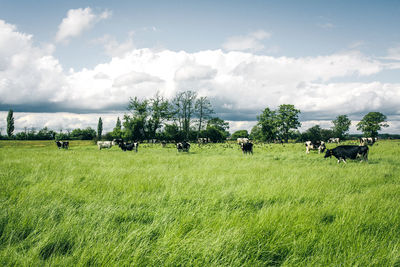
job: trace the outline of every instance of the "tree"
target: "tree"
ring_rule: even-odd
[[[357,124],[357,130],[361,130],[367,138],[368,137],[377,137],[378,135],[378,131],[382,129],[382,127],[389,127],[389,126],[386,121],[387,117],[383,114],[379,112],[369,112],[369,113],[365,115],[361,121]]]
[[[269,109],[270,108],[265,108],[261,115],[257,117],[258,121],[259,129],[255,128],[255,130],[259,130],[258,136],[261,137],[262,141],[269,141],[269,142],[273,141],[277,137],[278,131],[278,121],[277,112]]]
[[[10,139],[13,135],[14,129],[14,122],[13,111],[14,110],[10,109],[7,116],[7,134]]]
[[[346,134],[349,130],[351,124],[351,120],[349,119],[347,115],[338,115],[334,121],[333,119],[332,123],[334,124],[334,127],[332,129],[335,136],[343,140]]]
[[[97,129],[97,135],[99,140],[100,140],[102,135],[103,125],[101,117],[99,117]]]
[[[214,112],[212,108],[212,106],[210,102],[207,98],[208,97],[201,97],[195,101],[195,112],[198,118],[198,126],[197,139],[199,136],[200,132],[202,129],[202,122],[203,124],[204,120],[209,119]]]
[[[295,109],[294,105],[286,104],[284,104],[279,106],[278,110],[276,112],[276,120],[279,131],[279,132],[286,143],[287,143],[290,135],[290,130],[292,129],[296,129],[301,126],[301,123],[299,122],[298,115],[300,112],[300,110]]]
[[[142,140],[146,139],[146,120],[149,115],[149,101],[145,99],[144,100],[140,100],[136,97],[130,98],[127,110],[130,111],[131,115],[124,115],[124,120],[123,124],[125,129],[124,128],[123,136],[125,139],[132,140]]]
[[[111,135],[112,138],[118,139],[122,137],[122,129],[121,122],[118,116],[117,119],[116,125],[111,133],[108,134]]]
[[[162,123],[167,120],[170,116],[169,107],[169,102],[158,94],[160,93],[158,91],[155,96],[149,101],[149,112],[148,110],[149,117],[146,122],[147,136],[150,139],[155,139],[156,137],[157,130],[161,128],[162,127]]]
[[[235,140],[238,138],[248,138],[249,136],[248,131],[246,130],[237,130],[239,131],[235,131],[231,136],[232,139]]]
[[[195,112],[195,108],[194,106],[197,95],[195,91],[186,91],[178,93],[175,97],[172,102],[172,115],[175,121],[178,121],[179,129],[183,131],[185,135],[185,138],[189,139],[190,128],[191,124],[191,120]]]

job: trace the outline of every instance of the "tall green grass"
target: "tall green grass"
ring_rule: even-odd
[[[79,265],[133,266],[164,265],[262,266],[269,265],[304,266],[370,266],[395,266],[400,264],[400,155],[400,141],[381,141],[370,148],[369,163],[352,162],[337,164],[335,159],[326,159],[315,151],[306,156],[304,144],[269,145],[256,144],[253,155],[243,155],[236,144],[225,144],[198,146],[193,144],[190,153],[178,153],[172,145],[164,149],[159,145],[140,145],[138,153],[121,151],[118,147],[99,151],[92,142],[71,142],[70,150],[58,150],[53,142],[3,142],[0,147],[0,265],[41,265],[62,266]]]

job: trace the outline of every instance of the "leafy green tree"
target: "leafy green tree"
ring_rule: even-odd
[[[232,139],[235,140],[238,138],[248,138],[249,136],[248,131],[246,130],[237,130],[239,131],[235,131],[231,136]]]
[[[185,138],[189,138],[190,129],[191,125],[191,120],[195,113],[195,101],[197,97],[197,93],[193,91],[186,91],[182,92],[178,92],[172,102],[171,108],[173,119],[178,123],[179,129],[183,131],[185,135]]]
[[[166,99],[160,96],[158,92],[157,92],[155,96],[149,101],[149,107],[148,113],[149,117],[146,122],[147,136],[150,139],[155,139],[156,137],[157,130],[161,128],[164,121],[165,121],[170,118],[169,103]]]
[[[207,129],[212,128],[213,128],[221,132],[222,139],[220,140],[218,140],[218,142],[226,139],[230,134],[228,130],[229,130],[229,123],[217,117],[213,117],[215,118],[212,118],[207,121],[206,134],[200,137],[211,137],[207,135],[211,132],[207,132]]]
[[[203,124],[204,120],[211,118],[211,114],[215,113],[214,112],[212,108],[211,102],[205,97],[204,96],[199,98],[198,98],[195,103],[195,114],[197,115],[198,119],[198,125],[197,138],[198,138],[202,129]]]
[[[347,115],[338,115],[334,121],[333,119],[332,123],[334,124],[334,127],[332,128],[334,136],[344,140],[346,134],[349,130],[351,124],[351,120],[349,119]]]
[[[255,129],[259,130],[258,135],[259,138],[263,141],[269,141],[269,142],[273,141],[277,137],[278,131],[278,119],[277,112],[269,109],[270,108],[265,108],[261,115],[257,117],[258,121],[258,126],[260,126]]]
[[[365,115],[361,121],[357,124],[357,130],[361,130],[367,138],[368,137],[377,137],[378,135],[378,131],[382,129],[382,127],[389,127],[389,126],[386,121],[387,117],[383,114],[379,112],[369,112],[369,113]]]
[[[122,127],[121,122],[118,116],[117,119],[116,125],[113,130],[110,134],[112,138],[108,138],[109,139],[113,139],[113,138],[118,139],[122,137]]]
[[[164,130],[162,134],[162,139],[168,141],[174,141],[178,142],[183,141],[184,137],[184,133],[181,131],[179,129],[178,125],[174,124],[167,124],[164,126]]]
[[[128,115],[124,115],[124,120],[123,125],[124,127],[123,138],[130,140],[142,140],[146,139],[146,121],[149,115],[149,101],[145,99],[146,100],[140,100],[136,97],[130,98],[128,106],[128,110],[132,114]]]
[[[300,110],[295,109],[294,105],[286,104],[284,104],[279,106],[278,110],[276,112],[276,120],[280,135],[281,135],[283,139],[287,144],[290,134],[291,129],[296,129],[301,126],[298,116],[300,112]]]
[[[78,128],[73,130],[72,131],[69,135],[69,139],[80,140],[91,140],[95,138],[96,136],[96,131],[90,127],[85,128],[87,129],[82,129]]]
[[[13,111],[14,110],[10,109],[7,116],[7,134],[10,139],[13,135],[14,129],[14,122]]]

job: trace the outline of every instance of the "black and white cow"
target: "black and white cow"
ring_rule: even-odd
[[[366,145],[370,145],[372,146],[377,140],[376,136],[375,138],[369,137],[362,137],[360,138],[359,139],[360,145],[362,146]]]
[[[368,153],[369,149],[368,146],[347,145],[343,145],[337,147],[333,149],[327,149],[326,153],[324,157],[325,158],[329,157],[334,156],[338,159],[338,163],[340,163],[341,159],[344,163],[346,163],[346,159],[354,159],[361,158],[361,160],[368,161]]]
[[[245,142],[247,143],[243,143],[242,142],[241,147],[243,154],[247,154],[249,153],[253,154],[253,143],[249,142]]]
[[[249,138],[237,138],[237,144],[240,146],[245,143],[248,143],[249,142]]]
[[[123,142],[121,143],[119,143],[119,147],[124,151],[133,151],[138,152],[138,148],[139,144],[138,142],[131,143],[127,143]]]
[[[209,143],[209,138],[198,138],[197,142],[200,146],[200,144],[205,144]]]
[[[335,143],[339,144],[340,140],[340,138],[329,138],[328,143]]]
[[[181,142],[176,144],[178,152],[189,152],[190,147],[190,143],[189,143],[185,141]]]
[[[56,144],[58,148],[59,149],[63,148],[64,149],[68,149],[69,147],[69,141],[55,141]]]
[[[306,150],[306,154],[309,154],[310,152],[310,150],[318,150],[318,153],[324,152],[326,148],[325,142],[323,141],[307,141],[305,142]]]

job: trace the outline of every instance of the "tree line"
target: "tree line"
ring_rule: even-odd
[[[322,129],[318,124],[301,133],[297,130],[301,125],[299,118],[300,110],[296,109],[294,105],[286,104],[281,105],[275,110],[266,107],[257,118],[257,123],[252,129],[250,134],[245,130],[237,131],[230,136],[229,130],[229,123],[220,118],[213,116],[215,113],[209,99],[203,95],[199,97],[195,91],[183,91],[176,94],[172,100],[167,100],[157,92],[153,97],[141,99],[134,97],[129,99],[127,110],[121,121],[118,116],[114,130],[103,135],[103,122],[100,116],[97,126],[97,132],[92,128],[68,130],[64,133],[62,130],[58,133],[46,127],[38,131],[34,129],[27,129],[14,135],[14,123],[13,110],[9,111],[7,118],[7,135],[3,136],[0,128],[0,139],[35,140],[84,140],[103,139],[110,140],[120,138],[138,141],[150,140],[181,141],[185,140],[192,141],[202,138],[207,138],[212,142],[222,142],[228,138],[235,139],[241,137],[249,137],[254,140],[265,142],[273,142],[279,140],[287,143],[290,138],[298,141],[315,140],[327,140],[332,137],[338,137],[343,140],[347,138],[351,123],[347,115],[339,115],[332,122],[334,126],[330,129]],[[377,137],[379,130],[388,126],[385,115],[379,112],[368,112],[357,125],[357,129],[363,132],[365,137]]]

